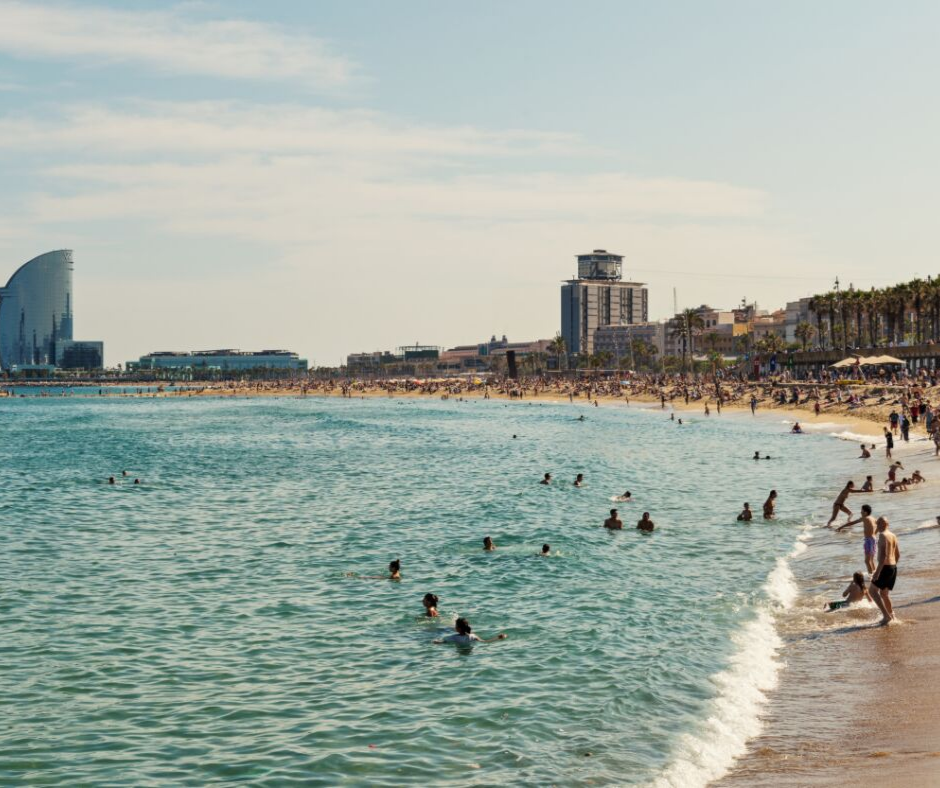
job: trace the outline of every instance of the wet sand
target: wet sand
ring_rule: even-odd
[[[885,627],[871,625],[871,611],[864,611],[859,621],[835,630],[789,640],[784,655],[787,666],[778,689],[772,693],[765,718],[765,732],[750,743],[749,750],[729,775],[713,784],[718,787],[745,786],[935,786],[940,785],[940,682],[940,583],[932,570],[915,576],[903,572],[903,557],[895,608],[900,623]]]

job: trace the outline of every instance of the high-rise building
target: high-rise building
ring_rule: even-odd
[[[616,325],[636,325],[648,322],[648,291],[644,283],[622,281],[622,256],[599,249],[590,253],[577,256],[578,268],[577,278],[568,280],[561,285],[561,331],[569,354],[590,354],[595,352],[594,335],[599,326]]]
[[[5,287],[0,288],[0,369],[8,371],[33,367],[49,367],[64,366],[57,355],[67,348],[69,355],[68,365],[73,367],[76,361],[92,359],[92,355],[86,352],[78,353],[73,342],[73,303],[72,292],[73,254],[71,250],[57,250],[40,255],[21,266],[11,277]],[[93,343],[99,351],[100,358],[101,343]]]

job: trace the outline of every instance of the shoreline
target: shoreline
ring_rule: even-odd
[[[781,666],[776,685],[766,693],[766,703],[760,714],[761,732],[747,741],[747,751],[736,759],[726,774],[708,784],[714,788],[836,786],[861,783],[894,786],[925,786],[938,784],[940,772],[940,719],[935,711],[940,700],[940,688],[934,680],[940,668],[940,565],[935,558],[936,530],[929,524],[898,534],[902,551],[899,585],[892,597],[899,623],[881,628],[877,610],[859,609],[841,625],[828,629],[786,626],[785,620],[793,609],[778,614],[778,631],[784,643],[777,656]],[[908,505],[918,510],[921,520],[931,520],[940,505],[940,490],[925,485],[922,498]],[[821,578],[812,572],[795,583],[802,603],[818,599]],[[830,575],[850,574],[851,566],[835,566],[830,558],[816,558]],[[810,539],[805,550],[799,550],[791,557],[790,570],[818,566],[794,564],[814,548]],[[810,529],[827,542],[834,533],[817,524]],[[858,476],[859,466],[846,462],[847,476]],[[912,521],[912,511],[905,511],[898,521]],[[921,454],[908,446],[909,457]],[[860,533],[853,533],[853,544],[860,540]],[[840,482],[833,481],[833,496]],[[840,418],[838,428],[849,424]],[[830,435],[847,440],[836,431]]]

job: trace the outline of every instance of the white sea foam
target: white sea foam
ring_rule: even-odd
[[[839,432],[830,432],[829,435],[839,439],[859,443],[871,444],[873,443],[879,446],[884,446],[884,440],[876,438],[872,436],[854,432],[847,430]]]
[[[684,735],[678,743],[671,763],[653,783],[654,788],[695,788],[702,787],[726,774],[736,760],[746,752],[748,740],[758,735],[762,726],[760,715],[768,699],[766,694],[776,687],[782,665],[777,656],[783,644],[775,625],[775,613],[792,607],[798,597],[798,589],[787,559],[779,558],[764,587],[768,602],[759,609],[756,616],[731,637],[736,648],[727,668],[714,676],[712,680],[718,691],[704,728],[697,733]],[[806,547],[802,540],[796,544]]]

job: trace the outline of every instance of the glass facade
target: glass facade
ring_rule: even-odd
[[[24,365],[56,365],[56,343],[73,339],[72,293],[73,259],[71,250],[59,250],[40,255],[20,267],[0,291],[0,368],[5,370]]]

